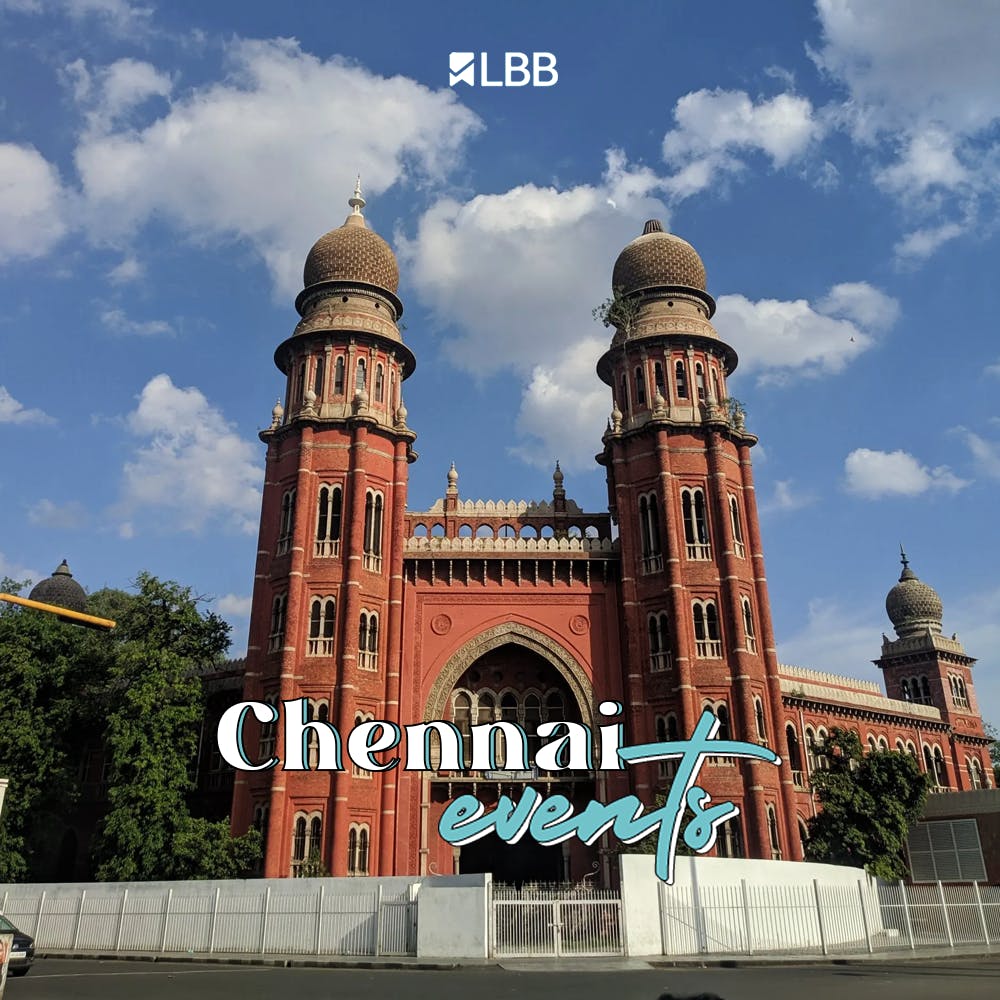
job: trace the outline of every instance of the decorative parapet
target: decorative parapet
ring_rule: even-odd
[[[414,537],[406,539],[404,549],[406,555],[428,555],[466,553],[498,553],[531,557],[539,554],[584,553],[618,553],[618,540],[595,538],[491,538],[467,537]]]
[[[530,501],[458,500],[455,510],[456,516],[460,514],[491,516],[555,516],[557,513],[551,501]],[[439,497],[428,511],[407,511],[411,518],[433,515],[441,515],[445,513],[445,501]],[[568,499],[565,502],[565,511],[558,514],[587,516],[575,501]],[[597,514],[593,516],[607,516]]]
[[[876,693],[879,697],[884,697],[881,686],[876,682],[851,678],[827,672],[819,671],[808,668],[779,663],[779,675],[786,677],[793,677],[811,680],[815,683],[832,685],[842,690],[846,688]]]
[[[796,679],[781,677],[780,682],[782,694],[803,699],[848,707],[873,710],[888,715],[898,715],[912,718],[916,717],[941,722],[941,711],[935,707],[848,690],[832,688],[824,685],[804,683]]]
[[[883,635],[882,656],[897,656],[925,652],[931,649],[964,657],[967,655],[963,646],[956,633],[950,638],[928,629],[917,635],[893,640]]]

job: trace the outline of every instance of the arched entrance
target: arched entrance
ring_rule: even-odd
[[[524,640],[524,635],[499,635],[484,649],[477,641],[473,657],[459,655],[451,664],[449,691],[438,690],[438,713],[428,717],[451,720],[462,734],[466,750],[466,768],[471,762],[471,727],[497,722],[519,723],[527,735],[527,760],[506,760],[503,736],[496,735],[497,771],[438,772],[431,784],[431,802],[442,804],[463,794],[473,794],[490,811],[503,794],[516,802],[530,786],[545,796],[563,794],[580,809],[594,797],[594,778],[592,772],[542,771],[535,764],[535,754],[544,741],[536,730],[544,722],[590,722],[589,696],[581,705],[577,693],[586,681],[585,675],[571,670],[545,646]],[[562,882],[573,878],[570,846],[542,847],[527,832],[517,843],[509,844],[492,835],[458,849],[455,866],[462,873],[491,872],[495,881],[520,885],[526,882]],[[585,848],[576,856],[576,867],[590,872],[590,851]],[[456,663],[465,669],[456,675]]]

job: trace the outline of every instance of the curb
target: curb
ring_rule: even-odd
[[[127,961],[155,963],[253,966],[287,968],[327,968],[334,969],[448,971],[460,968],[495,967],[491,962],[474,963],[393,960],[332,958],[282,958],[263,956],[229,956],[209,954],[127,954],[92,952],[87,953],[51,951],[38,951],[34,960],[46,959],[105,961]]]

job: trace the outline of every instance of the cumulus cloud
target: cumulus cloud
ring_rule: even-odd
[[[68,501],[64,503],[58,503],[46,498],[42,498],[33,504],[28,510],[28,519],[31,524],[62,530],[74,530],[83,526],[88,520],[87,513],[82,504],[77,501]]]
[[[107,275],[108,279],[112,284],[119,285],[134,281],[144,276],[146,267],[133,255],[126,255],[121,262],[109,271]]]
[[[1000,358],[998,361],[987,366],[984,370],[984,374],[1000,377]]]
[[[26,407],[11,395],[5,386],[0,385],[0,423],[23,424],[39,424],[54,423],[53,418],[40,409]]]
[[[973,458],[978,471],[989,478],[1000,480],[1000,442],[991,441],[978,434],[963,427],[958,427],[957,431],[962,437]]]
[[[875,680],[870,661],[879,653],[881,633],[888,627],[888,621],[870,607],[848,607],[835,598],[823,597],[809,600],[806,622],[790,635],[776,637],[779,662],[812,668],[867,680]],[[889,578],[886,589],[892,584]]]
[[[171,335],[175,332],[173,328],[168,322],[161,320],[151,320],[141,321],[130,318],[121,308],[111,308],[101,311],[100,320],[107,330],[115,335],[147,337],[156,336]]]
[[[776,511],[787,512],[800,509],[813,503],[816,499],[815,494],[797,488],[792,479],[775,480],[772,496],[761,507],[762,514]]]
[[[836,284],[823,298],[814,304],[802,299],[786,301],[770,299],[751,301],[741,294],[720,296],[714,323],[721,336],[735,348],[741,357],[741,370],[758,373],[758,382],[783,382],[794,376],[813,377],[839,373],[852,361],[874,345],[878,337],[893,325],[900,313],[897,301],[866,282]]]
[[[817,65],[844,88],[848,97],[837,113],[855,139],[875,152],[877,183],[900,200],[908,214],[923,221],[896,246],[897,258],[913,262],[927,257],[949,239],[995,218],[999,191],[992,134],[1000,117],[1000,63],[995,56],[1000,46],[1000,23],[993,0],[964,0],[960,3],[913,5],[905,0],[816,0],[823,37],[821,47],[811,54]]]
[[[142,128],[111,128],[85,133],[74,154],[86,204],[89,232],[115,239],[134,232],[155,215],[196,239],[245,239],[264,258],[282,295],[299,291],[304,250],[326,229],[339,224],[357,172],[361,173],[366,194],[378,194],[397,184],[445,177],[460,159],[463,142],[480,128],[479,120],[448,89],[435,91],[404,77],[383,78],[339,56],[326,61],[304,52],[294,40],[238,41],[227,50],[230,70],[225,82],[199,87],[172,102],[167,112]],[[130,63],[127,84],[121,84],[128,99],[167,89],[166,78]],[[295,184],[274,184],[274,178],[295,176]]]
[[[122,495],[117,511],[121,519],[119,534],[131,538],[138,522],[198,533],[211,523],[251,534],[256,530],[260,504],[261,465],[258,446],[239,436],[232,425],[198,388],[178,388],[165,373],[152,378],[142,390],[136,409],[127,416],[127,426],[141,442],[124,468]]]
[[[933,490],[942,490],[953,494],[968,485],[968,481],[960,479],[946,466],[928,468],[912,455],[902,450],[888,452],[859,448],[851,452],[845,460],[845,486],[848,491],[866,499],[877,499],[889,496],[917,496]]]
[[[72,86],[73,95],[78,104],[86,110],[89,128],[102,132],[153,97],[168,98],[173,86],[170,76],[159,71],[150,63],[129,58],[123,58],[107,66],[91,70],[83,59],[78,59],[66,67],[65,73]]]
[[[133,39],[146,33],[149,29],[153,11],[152,7],[130,2],[130,0],[44,0],[0,0],[0,8],[24,14],[62,13],[75,21],[92,21],[99,24],[109,33],[117,37],[127,37]]]
[[[788,93],[755,103],[746,92],[703,89],[683,96],[674,107],[675,128],[665,134],[662,146],[663,159],[677,172],[668,180],[668,188],[676,198],[688,197],[708,187],[719,173],[739,171],[744,165],[741,155],[759,152],[767,156],[775,168],[780,168],[803,156],[813,141],[821,136],[823,128],[807,98]]]
[[[639,235],[645,219],[658,216],[666,221],[663,205],[655,197],[660,181],[650,170],[630,166],[619,152],[610,152],[601,182],[562,189],[526,184],[498,194],[479,195],[467,201],[440,199],[420,219],[414,236],[397,238],[400,258],[419,297],[438,323],[445,356],[458,367],[479,376],[510,370],[525,379],[517,427],[527,440],[514,448],[518,455],[547,468],[556,457],[568,468],[592,467],[593,453],[611,408],[611,394],[597,379],[592,366],[610,338],[593,320],[591,310],[610,294],[610,277],[615,251]]]
[[[252,598],[248,596],[226,594],[215,601],[215,608],[222,616],[238,618],[248,618],[251,610]]]
[[[43,256],[55,246],[67,230],[65,197],[57,170],[32,146],[0,142],[0,263],[17,258],[33,258]]]
[[[15,581],[36,583],[48,575],[24,565],[18,561],[8,557],[0,551],[0,579],[9,578]]]

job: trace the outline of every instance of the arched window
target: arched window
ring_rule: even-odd
[[[948,783],[947,772],[941,748],[936,746],[933,753],[933,760],[934,778],[936,786],[942,788],[949,787]]]
[[[274,755],[276,745],[277,721],[261,723],[259,745],[259,759],[261,763],[269,761]],[[264,701],[272,706],[276,706],[278,700],[277,695],[271,695],[265,696]]]
[[[654,380],[655,388],[659,395],[665,399],[667,395],[662,364],[659,362],[654,362]]]
[[[523,704],[524,718],[523,727],[527,735],[528,754],[531,761],[535,760],[541,741],[537,734],[538,727],[542,720],[541,715],[541,702],[539,696],[533,693],[528,693],[524,698]]]
[[[714,712],[720,723],[720,725],[715,738],[722,741],[727,741],[731,739],[731,735],[729,714],[727,706],[723,701],[714,707]]]
[[[285,627],[287,604],[287,594],[279,594],[273,599],[268,648],[269,652],[274,652],[280,649],[284,645]]]
[[[325,384],[325,356],[321,355],[317,357],[314,375],[314,385],[313,389],[318,401],[322,401],[324,396]]]
[[[376,367],[375,384],[375,401],[382,404],[384,397],[384,371],[383,366],[380,362]]]
[[[808,772],[811,774],[817,770],[818,764],[817,743],[814,731],[811,727],[806,727],[805,731],[806,753]]]
[[[349,828],[348,839],[348,876],[367,876],[369,872],[369,857],[370,829],[368,824],[362,824],[352,823]]]
[[[310,618],[309,635],[307,645],[307,656],[333,656],[335,628],[335,600],[332,596],[328,597],[317,596],[312,598],[310,609]]]
[[[745,548],[742,531],[738,500],[735,495],[729,495],[729,509],[735,554],[740,558],[745,558]]]
[[[378,667],[379,620],[376,612],[361,611],[359,625],[359,665],[360,669],[375,671]]]
[[[699,361],[695,366],[696,384],[698,397],[699,401],[705,402],[706,397],[706,390],[704,372],[704,367]]]
[[[286,554],[290,548],[294,525],[294,517],[296,490],[292,489],[285,492],[282,497],[279,531],[276,546],[276,555]]]
[[[342,355],[337,357],[334,366],[334,395],[341,396],[344,394],[345,380],[345,360]]]
[[[735,816],[718,827],[716,845],[716,853],[718,857],[729,858],[741,858],[745,856],[743,841],[742,827],[739,817]]]
[[[637,405],[643,406],[646,405],[646,394],[644,373],[642,367],[637,367],[635,371],[636,395]]]
[[[364,780],[371,780],[373,772],[363,767],[358,766],[352,759],[352,777]],[[374,721],[374,715],[361,712],[356,712],[354,723],[355,728],[364,723]]]
[[[364,529],[364,556],[363,560],[365,569],[375,572],[381,572],[383,516],[383,497],[381,493],[369,489],[366,494]]]
[[[650,669],[654,672],[661,672],[670,668],[672,660],[669,627],[669,618],[665,612],[649,614],[648,627],[650,654]]]
[[[708,560],[710,556],[707,510],[704,490],[697,488],[686,488],[681,490],[682,517],[688,558],[695,560]]]
[[[291,873],[292,877],[300,877],[318,872],[322,866],[322,815],[318,812],[309,814],[303,813],[296,813],[293,823]]]
[[[825,746],[827,734],[826,729],[821,726],[817,731],[816,742],[817,751],[821,751]],[[823,770],[829,770],[829,760],[824,752],[817,752],[816,759],[818,769]]]
[[[307,763],[309,769],[317,769],[319,762],[319,735],[314,728],[310,727],[307,731]],[[329,704],[325,701],[316,702],[309,699],[307,706],[307,722],[320,721],[325,723],[329,722]]]
[[[792,723],[787,723],[786,728],[786,739],[788,747],[789,764],[792,772],[794,786],[801,788],[806,787],[802,767],[802,760],[801,749],[796,728]]]
[[[921,702],[925,704],[931,704],[932,700],[927,676],[921,676],[920,680]]]
[[[757,653],[757,643],[755,633],[754,620],[750,601],[748,597],[742,596],[741,602],[743,622],[747,651],[753,653]]]
[[[342,513],[342,486],[325,484],[319,489],[316,538],[314,548],[314,557],[335,557],[339,555]]]
[[[714,367],[711,370],[711,375],[713,391],[713,398],[716,402],[720,402],[721,398],[719,390],[719,386],[717,373]]]
[[[306,374],[306,362],[303,360],[299,366],[296,379],[294,399],[296,404],[301,405],[303,401],[305,388]]]
[[[642,567],[644,574],[662,570],[663,565],[662,558],[658,504],[656,492],[643,495],[639,499],[640,531],[642,550]]]
[[[767,735],[763,705],[760,697],[754,697],[754,703],[755,719],[758,737],[762,741],[766,741]]]
[[[979,789],[984,787],[983,776],[983,770],[980,761],[974,757],[968,760],[968,767],[971,789]]]
[[[714,600],[693,601],[693,616],[696,645],[696,655],[700,658],[719,658],[722,654],[721,642],[717,609]]]
[[[780,860],[782,856],[775,809],[772,805],[767,805],[767,817],[769,838],[771,847],[771,856],[773,860]]]
[[[627,375],[623,372],[621,379],[621,396],[620,405],[623,413],[628,413],[628,400],[629,396],[628,391],[628,384]]]
[[[876,739],[873,735],[869,735],[867,739],[868,751],[871,752],[876,752],[878,748]]]
[[[907,701],[911,701],[911,694],[909,682],[905,677],[901,681],[901,692],[902,700]]]
[[[682,360],[677,360],[675,364],[675,378],[676,392],[678,399],[688,399],[688,394],[687,379],[685,365]]]
[[[355,390],[356,393],[362,393],[366,391],[366,387],[367,369],[365,359],[358,359],[356,367]]]

